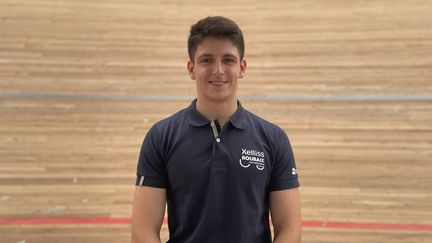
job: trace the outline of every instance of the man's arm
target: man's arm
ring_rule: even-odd
[[[297,187],[292,189],[290,189],[270,192],[270,206],[271,216],[274,228],[274,243],[301,243],[301,233],[302,229],[301,222],[301,212],[299,191]]]
[[[166,195],[166,189],[143,186],[137,186],[135,191],[133,207],[132,222],[132,243],[160,243],[160,231],[163,221],[165,213]]]

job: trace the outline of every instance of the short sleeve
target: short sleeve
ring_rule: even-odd
[[[137,173],[136,186],[146,186],[162,188],[167,188],[167,178],[166,167],[161,153],[160,140],[157,129],[154,125],[148,132],[145,137],[142,145],[139,157],[137,169]]]
[[[274,159],[274,164],[272,169],[269,190],[274,191],[295,188],[300,186],[298,178],[298,174],[295,161],[294,155],[287,135],[282,129],[278,128],[277,132],[274,137],[275,137],[274,146],[275,150]]]

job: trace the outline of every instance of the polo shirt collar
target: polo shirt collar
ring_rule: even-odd
[[[196,105],[197,99],[194,99],[188,109],[187,118],[190,124],[197,127],[206,125],[210,123],[210,121],[205,117],[196,109]]]
[[[248,125],[245,113],[246,113],[246,111],[242,106],[240,102],[241,101],[237,101],[238,107],[236,111],[229,121],[233,126],[239,129],[245,129],[247,126]]]
[[[208,125],[211,122],[205,117],[196,109],[196,105],[197,99],[194,99],[188,109],[187,119],[192,126],[196,126],[196,127]],[[239,129],[245,129],[247,126],[247,121],[245,113],[246,113],[246,110],[244,109],[239,101],[237,101],[238,106],[236,111],[229,121],[233,126]]]

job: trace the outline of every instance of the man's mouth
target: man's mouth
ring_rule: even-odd
[[[221,86],[228,83],[228,81],[209,81],[210,84],[217,86]]]

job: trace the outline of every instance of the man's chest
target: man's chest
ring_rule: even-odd
[[[168,177],[170,185],[176,188],[193,188],[197,186],[203,186],[204,183],[216,183],[220,180],[222,185],[233,185],[241,188],[265,190],[270,180],[272,164],[271,163],[272,159],[271,146],[258,137],[245,133],[221,133],[217,139],[209,132],[203,132],[200,136],[194,137],[182,136],[182,138],[172,144],[166,159]]]

